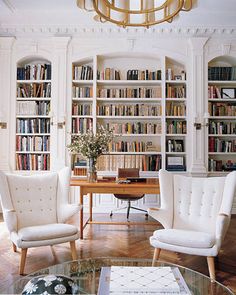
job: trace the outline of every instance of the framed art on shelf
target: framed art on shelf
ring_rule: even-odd
[[[236,90],[236,88],[222,88],[221,91],[221,96],[224,100],[225,99],[231,98],[229,99],[234,99],[236,95],[235,96]]]

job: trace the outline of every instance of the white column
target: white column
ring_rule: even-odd
[[[10,122],[11,116],[10,118],[11,108],[11,83],[12,53],[12,49],[15,38],[13,37],[0,37],[0,94],[0,122],[7,123],[2,129],[0,126],[0,170],[8,171],[15,168],[10,166],[10,153],[9,155],[10,147],[10,137],[15,135],[10,134]]]
[[[65,123],[71,119],[66,118],[67,84],[67,51],[70,37],[53,37],[54,51],[54,61],[52,67],[52,110],[54,114],[52,130],[51,149],[51,166],[52,170],[58,170],[66,165],[66,132]]]
[[[188,89],[189,89],[189,94],[190,99],[189,104],[189,111],[190,113],[188,130],[190,134],[191,142],[191,146],[190,173],[195,176],[204,176],[207,174],[206,159],[206,152],[205,148],[206,144],[206,126],[204,126],[204,122],[205,100],[207,99],[205,96],[205,90],[207,78],[206,74],[207,75],[204,58],[204,47],[208,39],[209,38],[196,38],[198,37],[189,39],[190,55],[191,61],[190,66],[191,72],[189,81],[190,81]],[[201,125],[194,126],[195,123],[199,123]]]

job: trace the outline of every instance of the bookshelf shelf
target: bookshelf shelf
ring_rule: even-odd
[[[18,101],[49,101],[52,99],[50,98],[46,98],[48,97],[42,98],[44,97],[23,97],[15,99]]]
[[[109,175],[117,171],[118,167],[137,167],[146,175],[153,176],[158,175],[158,171],[161,167],[166,168],[166,156],[173,157],[177,156],[182,158],[186,168],[187,166],[187,146],[185,142],[187,134],[187,114],[186,110],[187,100],[186,90],[187,85],[185,65],[166,57],[144,56],[140,59],[140,54],[130,56],[122,54],[106,55],[96,55],[92,58],[72,62],[72,93],[71,97],[72,107],[71,141],[80,131],[84,132],[88,129],[92,129],[95,133],[99,123],[109,129],[114,128],[117,137],[114,141],[110,150],[115,151],[104,155],[104,159],[97,164],[102,173]],[[182,152],[176,152],[166,153],[166,141],[172,138],[178,143],[182,142]],[[73,108],[83,109],[89,102],[91,106],[91,116],[74,115]],[[71,160],[72,168],[77,165],[82,159],[79,155]],[[114,150],[144,150],[144,152],[118,152]],[[173,128],[169,130],[171,134],[166,134],[166,127],[173,123]],[[88,76],[94,79],[86,80],[74,79]],[[166,79],[165,75],[167,72],[174,76]],[[173,109],[166,113],[168,103]]]
[[[89,85],[93,85],[93,80],[73,80],[73,83],[76,84]]]
[[[50,154],[50,152],[48,151],[16,151],[16,154]]]
[[[159,85],[163,82],[160,80],[97,80],[97,84],[100,85],[129,85],[133,86],[138,85]]]
[[[124,134],[116,134],[114,135],[125,137],[159,137],[157,136],[161,137],[163,135],[159,134],[128,134],[122,133]]]
[[[49,118],[50,120],[50,116],[48,115],[16,115],[16,118]]]
[[[221,155],[225,156],[230,155],[236,155],[236,152],[210,152],[207,154],[212,155]]]
[[[51,83],[51,79],[49,80],[17,80],[17,84],[26,84],[41,83],[39,84],[46,83]]]
[[[131,119],[148,120],[146,119],[151,120],[160,119],[163,117],[161,116],[102,116],[98,115],[97,118],[100,119],[120,119],[124,120]]]
[[[16,86],[17,90],[16,99],[16,113],[15,160],[15,169],[21,171],[43,171],[50,170],[50,158],[51,118],[49,114],[51,107],[51,86],[52,82],[51,77],[51,64],[46,60],[39,61],[38,57],[20,61],[17,65],[17,69]]]
[[[120,102],[118,101],[125,102],[143,102],[141,103],[148,102],[160,102],[163,100],[160,98],[98,98],[95,100],[103,102],[112,102],[110,101],[117,102],[115,101]]]
[[[236,137],[236,134],[209,134],[210,137]]]

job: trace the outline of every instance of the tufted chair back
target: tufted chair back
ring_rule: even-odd
[[[5,189],[5,193],[0,194],[2,195],[3,214],[5,208],[7,212],[11,210],[15,212],[17,230],[25,227],[39,225],[57,223],[57,188],[58,178],[57,173],[49,173],[44,175],[23,176],[12,174],[6,174],[4,177],[5,187],[1,189]],[[8,222],[8,218],[5,218],[7,224]],[[9,228],[10,225],[6,224]]]
[[[174,197],[173,228],[191,230],[208,232],[213,234],[215,233],[216,219],[218,215],[222,203],[225,185],[225,177],[203,178],[195,178],[178,175],[173,175],[174,181],[173,187],[174,191]]]

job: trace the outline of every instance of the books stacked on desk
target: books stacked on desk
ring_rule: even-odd
[[[178,268],[164,267],[144,267],[114,266],[109,267],[102,267],[100,278],[98,291],[98,295],[106,295],[110,294],[114,295],[131,294],[153,294],[157,295],[162,294],[179,294],[186,295],[191,294],[189,289],[186,284]]]

